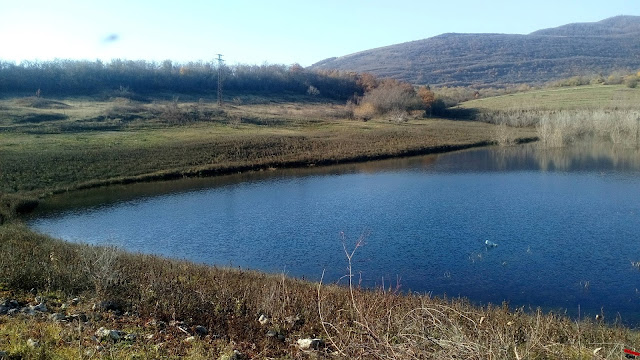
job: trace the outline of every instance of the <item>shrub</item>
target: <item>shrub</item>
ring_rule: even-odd
[[[373,75],[369,73],[363,73],[358,76],[357,81],[357,85],[362,88],[365,92],[368,92],[374,89],[379,86],[379,82],[377,78]]]
[[[627,76],[624,80],[625,87],[626,86],[630,88],[636,88],[638,84],[639,78],[638,80],[638,76],[632,75],[631,76]]]
[[[393,121],[398,123],[405,122],[408,120],[408,112],[402,109],[396,108],[397,109],[393,109],[389,112],[387,114],[389,118],[389,121]]]
[[[366,121],[372,119],[376,114],[376,110],[372,103],[362,103],[362,104],[353,108],[353,116],[358,119],[364,120]]]
[[[441,115],[445,115],[447,105],[443,99],[436,99],[431,106],[431,114],[436,116]]]
[[[435,100],[435,94],[428,87],[424,86],[418,88],[417,93],[417,94],[420,98],[426,110],[425,114],[425,116],[428,112],[430,115],[432,106],[434,104]]]
[[[471,88],[465,87],[448,87],[444,86],[446,87],[441,87],[434,90],[437,99],[441,99],[444,103],[446,107],[451,107],[456,105],[462,102],[474,99],[477,91]]]
[[[361,101],[361,105],[370,104],[375,109],[375,113],[379,115],[385,114],[393,110],[401,109],[405,111],[418,109],[422,108],[421,104],[422,102],[411,85],[394,81],[389,81],[365,94]]]
[[[607,77],[605,84],[610,85],[615,85],[622,84],[623,80],[622,76],[612,74]]]
[[[574,87],[578,86],[587,85],[592,81],[588,78],[583,76],[575,76],[570,78],[561,80],[556,83],[555,85],[559,87]]]
[[[315,87],[311,85],[310,85],[307,90],[307,94],[312,96],[316,96],[320,95],[320,91]]]

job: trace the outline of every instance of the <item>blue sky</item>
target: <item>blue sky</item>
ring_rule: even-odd
[[[217,53],[222,53],[228,63],[260,64],[264,63],[309,65],[328,57],[344,55],[363,50],[425,38],[448,32],[469,33],[513,33],[524,34],[540,29],[576,22],[593,22],[617,15],[640,15],[640,3],[636,0],[538,0],[534,1],[450,0],[433,1],[323,0],[319,1],[287,0],[170,1],[160,0],[82,0],[32,0],[26,1],[0,0],[0,59],[10,61],[63,59],[141,59],[157,61],[168,59],[181,62],[213,59]]]

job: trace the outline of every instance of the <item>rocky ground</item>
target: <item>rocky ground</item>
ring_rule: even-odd
[[[178,358],[186,357],[197,358],[201,356],[223,360],[261,358],[248,343],[237,344],[213,332],[209,328],[186,319],[167,322],[155,319],[145,319],[136,314],[124,311],[114,302],[83,298],[61,299],[55,296],[28,296],[6,297],[0,301],[0,359],[44,358],[82,358],[86,359],[101,358]],[[318,358],[331,353],[322,338],[290,338],[277,326],[273,326],[268,315],[262,314],[255,320],[264,330],[264,336],[272,341],[296,348],[301,358]],[[305,321],[298,316],[286,319],[293,328],[301,326]]]

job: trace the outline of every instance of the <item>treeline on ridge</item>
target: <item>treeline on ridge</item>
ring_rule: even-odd
[[[218,69],[221,73],[225,92],[252,92],[305,94],[344,101],[352,97],[363,93],[363,87],[358,83],[358,74],[336,71],[324,71],[308,70],[296,64],[290,66],[269,64],[259,65],[236,65],[219,67],[209,62],[190,62],[185,64],[175,63],[169,60],[158,63],[141,60],[136,61],[115,59],[109,62],[78,60],[25,61],[18,64],[0,61],[0,92],[5,93],[24,92],[46,96],[57,95],[91,95],[107,91],[126,89],[134,93],[145,94],[157,92],[192,93],[209,93],[217,91],[218,81]]]

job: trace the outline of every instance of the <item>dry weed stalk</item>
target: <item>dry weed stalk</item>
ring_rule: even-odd
[[[107,295],[111,286],[120,280],[121,275],[117,265],[120,252],[116,246],[109,246],[105,247],[87,247],[83,257],[85,272],[89,274],[97,293],[102,296]]]
[[[478,314],[460,310],[446,304],[442,304],[422,296],[414,298],[420,302],[415,307],[407,305],[402,299],[405,295],[389,292],[382,288],[378,291],[369,291],[358,288],[354,282],[353,259],[358,249],[363,245],[367,234],[362,234],[350,250],[343,233],[342,243],[347,262],[347,273],[344,277],[349,278],[349,308],[338,310],[348,318],[341,320],[336,320],[332,323],[326,320],[323,312],[322,281],[324,274],[317,288],[317,307],[323,329],[329,342],[339,355],[350,358],[372,358],[383,359],[422,358],[426,355],[430,356],[460,356],[473,358],[485,350],[470,334],[479,331],[475,318],[481,318]]]

